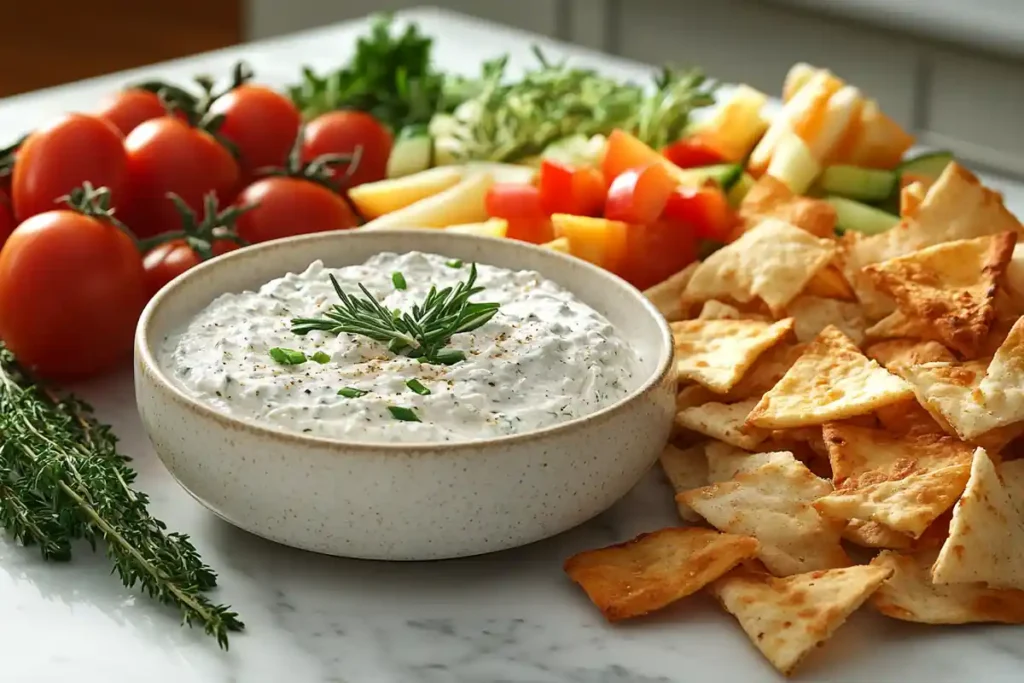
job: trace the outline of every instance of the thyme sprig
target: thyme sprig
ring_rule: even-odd
[[[227,606],[214,604],[202,594],[216,586],[216,574],[202,561],[187,535],[167,531],[164,523],[148,514],[148,496],[132,487],[136,473],[127,465],[129,459],[117,452],[116,439],[110,428],[96,421],[88,405],[74,398],[58,399],[35,383],[7,350],[0,345],[0,525],[25,545],[38,545],[45,560],[70,560],[73,540],[85,539],[95,548],[98,540],[105,541],[107,554],[125,587],[139,586],[152,598],[180,609],[184,624],[198,624],[224,648],[228,647],[228,632],[242,630],[245,626]]]
[[[499,303],[471,302],[470,298],[485,289],[475,285],[477,270],[473,263],[467,280],[439,291],[432,286],[423,302],[413,306],[410,312],[390,311],[381,305],[363,285],[358,284],[363,296],[346,294],[332,274],[329,279],[342,303],[333,305],[321,318],[296,318],[292,320],[292,333],[304,335],[313,330],[321,330],[332,334],[347,333],[364,336],[388,344],[389,351],[418,359],[427,363],[450,365],[465,360],[465,354],[458,350],[444,348],[455,334],[472,331],[487,323],[499,309]]]

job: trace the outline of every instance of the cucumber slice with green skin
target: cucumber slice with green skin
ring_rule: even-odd
[[[954,161],[954,156],[951,152],[941,151],[921,154],[905,161],[896,169],[901,176],[908,175],[926,178],[933,181],[940,176],[948,164]]]
[[[748,173],[743,172],[727,193],[727,198],[729,205],[733,208],[738,208],[744,199],[756,182],[753,176]]]
[[[885,232],[899,223],[899,217],[871,206],[842,197],[830,196],[824,199],[835,208],[837,215],[837,222],[836,231],[841,234],[847,231],[854,231],[869,235],[873,235]]]
[[[718,164],[709,166],[684,169],[675,175],[684,185],[698,187],[709,180],[713,181],[728,192],[743,174],[743,166],[739,164]]]
[[[428,169],[433,165],[434,157],[434,142],[425,125],[415,125],[403,128],[396,139],[388,161],[387,170],[387,177],[392,178],[408,175]]]
[[[898,182],[898,175],[891,171],[864,168],[848,165],[834,165],[826,168],[819,180],[819,184],[825,195],[845,197],[857,201],[871,203],[880,202],[892,196],[896,190]]]

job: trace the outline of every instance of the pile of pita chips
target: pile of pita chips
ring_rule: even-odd
[[[1015,245],[1022,226],[1002,207],[1001,198],[953,163],[934,184],[904,188],[903,222],[887,234],[830,239],[817,235],[809,218],[825,214],[763,182],[747,207],[745,233],[674,283],[678,316],[672,325],[679,379],[675,432],[660,460],[682,520],[703,534],[684,539],[676,528],[571,558],[566,569],[611,620],[647,613],[704,588],[733,616],[764,656],[787,675],[864,603],[893,619],[932,624],[987,622],[1024,624],[1024,458],[1024,388],[1024,250]]]

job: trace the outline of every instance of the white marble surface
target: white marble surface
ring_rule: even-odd
[[[668,487],[655,473],[611,510],[576,531],[522,549],[471,559],[431,563],[392,564],[328,558],[279,547],[230,527],[201,508],[173,483],[151,450],[136,416],[130,370],[125,371],[80,389],[122,438],[122,450],[136,459],[140,485],[152,495],[154,511],[173,528],[192,534],[204,558],[220,572],[222,586],[214,598],[232,604],[246,621],[248,632],[234,636],[228,654],[199,632],[179,628],[175,614],[120,586],[103,557],[83,549],[69,565],[45,565],[34,551],[0,541],[0,678],[5,683],[46,683],[72,680],[82,683],[338,683],[628,683],[781,680],[752,647],[731,618],[701,596],[652,618],[612,628],[562,574],[561,561],[575,551],[629,538],[639,532],[677,523]],[[1024,678],[1024,631],[1014,627],[924,628],[893,622],[863,609],[802,668],[797,680],[843,682],[1009,683]],[[347,25],[271,43],[233,50],[153,70],[168,77],[181,77],[200,69],[222,70],[237,56],[246,56],[273,82],[287,82],[301,63],[331,64],[342,58],[360,25]],[[507,50],[527,60],[528,35],[425,11],[414,15],[428,31],[440,36],[440,59],[446,68],[473,68],[480,59]],[[14,134],[61,110],[90,107],[97,97],[128,79],[124,75],[0,101],[0,129]],[[577,51],[573,55],[623,75],[640,76],[642,67]],[[1024,191],[1005,183],[1012,206],[1024,213]]]

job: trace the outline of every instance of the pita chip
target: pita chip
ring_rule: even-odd
[[[642,534],[631,541],[574,555],[565,562],[564,571],[579,585],[610,622],[640,616],[660,609],[699,590],[743,561],[754,557],[759,544],[752,538],[719,533],[710,529],[687,528],[667,528],[652,533]]]
[[[973,356],[986,336],[995,316],[994,297],[1012,254],[1017,237],[1017,232],[1005,232],[972,239],[943,243],[880,263],[867,266],[864,271],[871,279],[875,287],[892,297],[900,311],[910,320],[931,328],[938,339],[946,345],[968,357]]]
[[[743,304],[760,297],[774,314],[778,314],[801,292],[812,277],[832,260],[836,247],[834,240],[818,238],[801,229],[779,220],[768,219],[746,232],[734,242],[723,247],[701,262],[687,286],[683,296],[687,301],[700,302],[712,299],[732,299]]]
[[[893,573],[889,567],[864,565],[818,571],[779,578],[745,565],[736,569],[712,584],[709,590],[738,621],[752,642],[780,672],[789,676],[805,657],[827,640]]]
[[[667,444],[659,459],[660,464],[676,494],[688,490],[706,485],[710,482],[708,476],[708,465],[705,456],[705,448],[703,444],[698,445],[685,449],[681,449],[671,444]],[[704,519],[682,502],[677,501],[678,512],[683,520],[693,523],[699,523]]]
[[[854,519],[849,521],[842,535],[843,539],[858,546],[869,548],[909,549],[913,546],[914,541],[910,536],[892,530],[877,522]]]
[[[680,388],[676,396],[676,408],[677,412],[681,411],[687,408],[700,405],[706,402],[718,400],[719,396],[713,392],[698,384],[690,384]]]
[[[928,339],[936,335],[931,326],[919,320],[910,318],[900,310],[895,310],[890,313],[866,329],[865,336],[870,339],[896,339],[901,338]]]
[[[771,321],[770,317],[754,312],[744,311],[731,305],[715,300],[707,300],[703,305],[697,319],[702,320],[752,320]]]
[[[996,468],[985,449],[979,448],[975,453],[969,481],[963,494],[954,509],[948,537],[941,549],[932,571],[932,579],[936,584],[981,582],[991,587],[1024,590],[1024,461],[1010,461]]]
[[[757,402],[754,398],[740,403],[728,404],[711,402],[685,409],[676,414],[675,426],[696,432],[737,447],[752,450],[768,437],[768,433],[762,430],[746,425],[746,419],[750,411]]]
[[[927,624],[944,624],[995,623],[1024,624],[1024,591],[1018,590],[993,589],[979,583],[934,584],[929,574],[936,557],[936,550],[908,555],[885,550],[872,560],[871,565],[892,570],[892,575],[872,597],[871,604],[879,612],[894,619]]]
[[[974,448],[944,434],[925,434],[897,437],[882,430],[858,427],[840,423],[829,423],[824,426],[824,440],[829,450],[835,490],[814,503],[815,507],[829,517],[846,520],[857,519],[876,522],[917,539],[931,523],[956,502],[967,483]]]
[[[707,468],[707,481],[700,485],[714,484],[734,479],[737,475],[752,472],[767,464],[776,463],[784,464],[797,462],[792,454],[784,451],[772,452],[751,452],[720,442],[708,443],[705,449],[705,453]]]
[[[725,393],[735,385],[761,354],[790,334],[793,324],[792,318],[772,323],[748,320],[690,320],[671,323],[675,350],[675,363],[678,376],[683,380],[694,381],[718,393]]]
[[[806,197],[793,193],[786,184],[770,175],[765,174],[752,186],[738,208],[739,216],[747,228],[755,226],[767,218],[779,219],[820,238],[829,238],[833,236],[838,216],[833,206],[824,200]]]
[[[858,346],[862,343],[867,324],[858,303],[805,295],[801,295],[791,302],[787,308],[787,315],[794,319],[794,330],[797,340],[801,342],[810,342],[823,330],[830,325],[834,326],[845,334]]]
[[[849,301],[857,301],[856,295],[840,268],[833,262],[816,273],[808,283],[803,293],[810,296]]]
[[[914,395],[907,383],[862,354],[856,345],[836,327],[830,326],[821,332],[804,353],[773,388],[763,396],[749,417],[747,422],[757,427],[780,429],[814,425],[864,414]]]
[[[1024,309],[1024,242],[1019,242],[1015,246],[1004,276],[1003,286],[1010,303],[1018,309]]]
[[[924,433],[942,434],[952,432],[937,421],[916,399],[912,397],[900,402],[879,408],[875,414],[881,426],[889,432],[895,435],[904,435]]]
[[[753,398],[759,398],[773,387],[785,374],[806,350],[808,344],[791,344],[783,342],[774,346],[760,356],[754,364],[743,377],[721,400],[732,401],[737,401]]]
[[[918,208],[925,198],[929,186],[921,181],[915,181],[901,188],[900,197],[900,217],[905,218],[911,217],[915,215]]]
[[[662,282],[651,287],[643,292],[644,296],[658,309],[667,320],[672,321],[684,319],[686,313],[683,301],[682,295],[689,281],[699,264],[694,262],[681,271],[671,276]]]
[[[953,362],[957,359],[945,346],[935,341],[926,341],[915,339],[895,339],[875,343],[865,349],[865,354],[878,362],[893,373],[901,366],[940,362]]]
[[[759,556],[772,573],[782,576],[808,571],[849,565],[850,561],[840,545],[840,535],[845,524],[824,518],[813,508],[812,502],[830,493],[831,486],[795,460],[771,461],[754,470],[741,472],[733,479],[679,494],[680,498],[713,526],[724,532],[756,537],[761,545]]]

